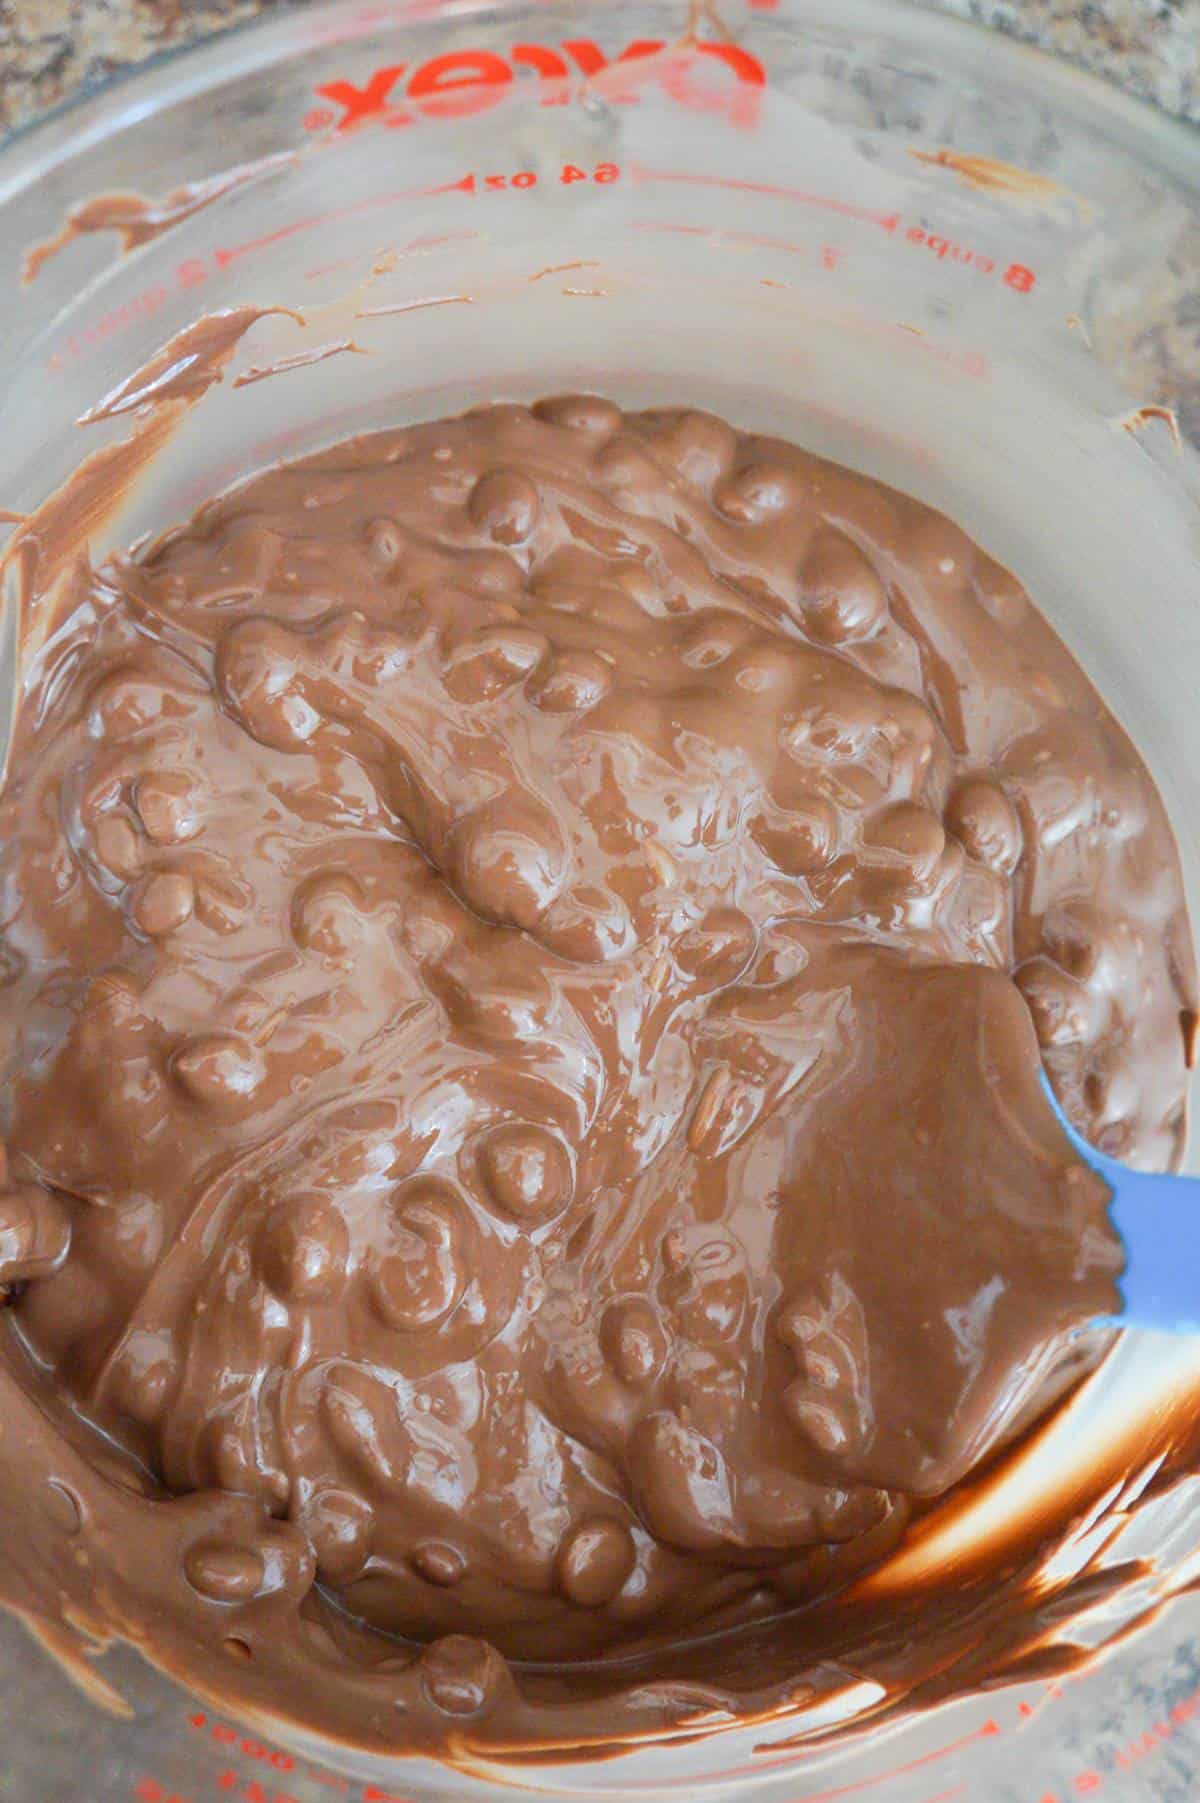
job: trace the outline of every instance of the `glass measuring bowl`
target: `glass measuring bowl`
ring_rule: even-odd
[[[1200,140],[1103,88],[1007,42],[884,0],[793,0],[700,19],[693,37],[678,6],[413,4],[306,9],[168,60],[25,133],[0,154],[0,235],[10,276],[0,291],[0,503],[32,508],[91,451],[128,431],[125,418],[80,429],[76,419],[200,313],[247,303],[296,309],[253,326],[232,369],[258,368],[352,338],[364,354],[341,354],[238,389],[227,378],[191,412],[139,483],[95,523],[93,557],[173,521],[248,471],[361,429],[565,387],[596,387],[634,404],[687,400],[842,459],[941,506],[1022,577],[1131,732],[1161,784],[1179,836],[1194,911],[1200,911],[1200,618],[1195,591],[1200,367],[1187,305],[1200,265]],[[1181,1599],[1125,1649],[1070,1685],[1025,1684],[887,1726],[870,1726],[871,1695],[848,1683],[838,1720],[784,1719],[593,1762],[454,1773],[337,1750],[290,1724],[235,1720],[177,1689],[127,1648],[108,1651],[97,1670],[134,1713],[123,1720],[79,1696],[10,1619],[0,1623],[7,1766],[0,1797],[173,1799],[374,1797],[750,1795],[784,1803],[862,1795],[906,1803],[958,1796],[1042,1803],[1083,1795],[1193,1797],[1200,1764],[1200,1665],[1190,1650],[1196,1612]],[[1076,1529],[1058,1559],[1081,1562],[1106,1538],[1109,1562],[1153,1556],[1166,1589],[1182,1587],[1200,1550],[1200,1499],[1182,1490],[1141,1507],[1096,1477],[1097,1456],[1199,1378],[1200,1353],[1139,1342],[1122,1345],[1043,1439],[1020,1484],[1059,1496]],[[182,197],[175,226],[121,257],[112,234],[69,242],[24,292],[15,280],[21,251],[54,235],[70,207],[100,192],[135,189],[155,200],[240,165],[240,177]],[[1100,1643],[1161,1598],[1151,1577],[1114,1594],[1080,1632]],[[1178,399],[1183,446],[1177,451],[1165,421],[1137,409]],[[970,1513],[953,1527],[962,1560],[985,1529]],[[991,1498],[992,1517],[1021,1500],[1010,1490]]]

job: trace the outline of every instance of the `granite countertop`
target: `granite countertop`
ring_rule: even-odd
[[[0,0],[0,133],[75,92],[164,48],[186,43],[227,25],[288,4],[290,0]],[[941,10],[972,18],[1065,56],[1173,112],[1200,121],[1200,0],[921,0]]]

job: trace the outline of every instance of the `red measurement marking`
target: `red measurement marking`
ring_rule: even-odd
[[[430,187],[401,189],[370,196],[349,206],[295,221],[272,232],[232,245],[218,248],[214,253],[214,260],[218,268],[223,269],[239,258],[266,249],[292,236],[360,214],[387,208],[406,200],[429,197],[456,191],[472,192],[475,185],[475,175],[469,174],[459,180]]]
[[[872,224],[892,235],[900,224],[900,214],[886,214],[863,208],[832,196],[818,194],[784,185],[690,172],[656,169],[641,165],[631,165],[629,172],[633,181],[645,183],[668,183],[701,187],[714,187],[738,192],[759,194],[786,199]]]
[[[245,1758],[258,1762],[266,1762],[276,1771],[290,1773],[297,1767],[294,1757],[280,1749],[271,1748],[240,1732],[236,1727],[224,1722],[213,1722],[201,1711],[187,1717],[189,1727],[206,1733],[216,1744],[236,1748]]]
[[[1123,1768],[1128,1768],[1148,1755],[1158,1751],[1164,1742],[1171,1737],[1173,1730],[1169,1724],[1155,1723],[1116,1753],[1116,1763]]]
[[[1140,1734],[1117,1751],[1113,1763],[1119,1771],[1129,1770],[1145,1759],[1157,1753],[1179,1730],[1200,1715],[1200,1689],[1175,1703],[1167,1713],[1167,1718],[1154,1721]],[[1074,1775],[1064,1791],[1044,1793],[1037,1803],[1068,1803],[1069,1798],[1094,1795],[1103,1789],[1109,1777],[1091,1767]]]
[[[1001,1726],[995,1719],[991,1718],[971,1733],[911,1761],[846,1786],[805,1794],[804,1803],[833,1803],[834,1799],[853,1796],[930,1765],[984,1739],[1002,1734]],[[802,1762],[811,1757],[810,1750],[797,1746],[789,1752],[772,1758],[762,1757],[750,1763],[724,1771],[718,1776],[730,1778]],[[763,1743],[762,1752],[769,1753],[772,1743]]]
[[[742,246],[777,250],[790,254],[806,255],[812,251],[812,246],[801,242],[766,234],[732,230],[714,231],[713,227],[648,220],[637,220],[633,222],[634,230],[655,231],[710,238],[715,248]],[[822,267],[830,271],[837,271],[846,253],[842,247],[825,244],[821,248],[819,254]]]
[[[876,1787],[880,1784],[921,1769],[981,1740],[997,1735],[1002,1731],[995,1720],[989,1720],[974,1732],[919,1758],[868,1779],[846,1786],[811,1794],[804,1803],[832,1803],[833,1799],[851,1796]]]
[[[828,195],[820,195],[778,184],[691,172],[654,169],[634,164],[629,169],[630,178],[639,183],[671,183],[688,186],[714,187],[784,199],[829,211],[878,227],[894,238],[902,222],[899,213],[883,214]],[[897,240],[917,249],[924,249],[949,266],[972,268],[984,276],[996,275],[999,267],[995,257],[914,225]],[[1036,284],[1037,272],[1013,262],[1004,269],[1001,280],[1017,292],[1029,293]],[[746,233],[725,233],[717,234],[716,243],[748,242],[781,249],[801,249],[783,240]],[[635,229],[707,235],[711,228],[644,220],[635,222]],[[824,268],[835,269],[843,252],[839,247],[826,245],[821,252]]]
[[[238,258],[275,245],[322,222],[320,217],[296,220],[272,232],[229,246],[217,248],[213,254],[217,267],[223,270]]]
[[[585,182],[589,180],[602,184],[608,184],[618,180],[621,172],[619,166],[611,163],[602,163],[597,165],[590,171],[573,164],[565,164],[561,170],[559,180],[564,185],[570,185],[581,181]]]
[[[1200,1689],[1174,1705],[1169,1712],[1172,1722],[1179,1726],[1184,1725],[1200,1713]]]
[[[188,1726],[209,1736],[215,1743],[240,1752],[248,1758],[268,1763],[273,1770],[284,1773],[301,1772],[313,1783],[345,1793],[352,1789],[349,1780],[324,1769],[296,1759],[281,1749],[267,1747],[247,1736],[243,1736],[238,1729],[225,1722],[214,1722],[203,1712],[194,1712],[186,1718]],[[241,1781],[236,1773],[228,1771],[221,1774],[217,1781],[218,1787],[229,1790]],[[278,1793],[274,1803],[296,1803],[285,1793]]]
[[[104,314],[77,333],[71,334],[60,347],[47,357],[47,367],[56,370],[81,357],[90,349],[114,336],[133,323],[146,319],[158,311],[170,297],[171,290],[164,283],[157,283]]]
[[[298,1803],[292,1794],[265,1789],[256,1779],[244,1783],[234,1771],[225,1771],[216,1780],[217,1788],[229,1793],[235,1793],[242,1803]]]
[[[396,258],[404,258],[419,250],[437,249],[452,243],[460,243],[478,239],[481,234],[474,230],[469,229],[443,234],[422,234],[396,249]],[[361,254],[339,258],[304,271],[304,280],[312,281],[351,268],[361,271],[363,262]],[[394,265],[386,264],[375,268],[374,274],[385,274]]]
[[[138,1803],[188,1803],[178,1792],[169,1790],[154,1778],[144,1777],[136,1785],[133,1794]]]
[[[905,234],[906,242],[916,246],[923,246],[941,261],[949,261],[979,268],[982,273],[989,274],[995,271],[994,259],[949,239],[940,234],[928,233],[922,227],[912,226]]]
[[[974,268],[987,276],[995,273],[997,266],[994,258],[971,247],[952,240],[941,234],[929,232],[918,226],[912,226],[905,233],[905,241],[915,247],[926,249],[940,261]],[[1013,263],[1006,268],[1002,278],[1005,284],[1018,292],[1027,293],[1036,285],[1036,273],[1025,266]]]

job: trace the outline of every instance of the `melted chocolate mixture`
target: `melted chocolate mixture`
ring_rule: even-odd
[[[1039,1051],[1072,1118],[1100,1148],[1151,1167],[1179,1156],[1194,978],[1177,860],[1161,806],[1129,742],[1016,582],[941,516],[871,481],[698,412],[627,414],[598,398],[568,397],[360,439],[254,479],[139,555],[88,575],[29,670],[0,818],[3,925],[2,1096],[12,1184],[0,1200],[0,1260],[50,1417],[72,1411],[115,1441],[146,1546],[169,1520],[161,1578],[138,1575],[160,1615],[255,1654],[306,1621],[289,1670],[332,1656],[323,1591],[354,1617],[423,1643],[424,1707],[469,1718],[510,1684],[501,1656],[547,1661],[648,1647],[765,1617],[826,1591],[897,1543],[915,1503],[942,1494],[1058,1395],[1093,1353],[1074,1331],[1114,1307],[1120,1260],[1101,1183],[1080,1167],[1038,1098]],[[133,1561],[94,1502],[100,1572]]]

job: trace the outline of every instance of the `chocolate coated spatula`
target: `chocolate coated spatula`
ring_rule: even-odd
[[[1069,1124],[1044,1075],[1041,1083],[1059,1122],[1077,1156],[1106,1182],[1112,1192],[1108,1216],[1125,1247],[1126,1267],[1118,1282],[1123,1308],[1113,1321],[1117,1325],[1177,1333],[1200,1333],[1200,1180],[1173,1175],[1136,1171],[1093,1149]]]

